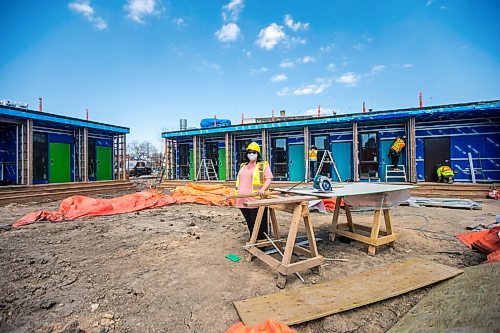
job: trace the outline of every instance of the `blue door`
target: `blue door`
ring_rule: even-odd
[[[379,173],[381,176],[381,181],[386,182],[385,174],[386,170],[386,165],[392,165],[391,159],[388,155],[390,148],[394,142],[394,138],[389,140],[380,140],[379,147],[379,153],[380,161],[379,166],[380,168]],[[404,157],[405,151],[403,150],[399,156],[398,165],[404,165]],[[390,181],[394,181],[399,182],[405,181],[404,177],[399,178],[401,179],[395,178],[390,178]],[[396,174],[398,176],[400,174]]]
[[[338,170],[342,181],[353,178],[352,171],[352,142],[335,142],[331,144],[332,157],[333,157]],[[334,170],[332,174],[332,179],[335,181],[339,181],[339,180]]]
[[[305,174],[304,146],[303,144],[294,144],[289,146],[289,181],[300,181],[304,180]]]

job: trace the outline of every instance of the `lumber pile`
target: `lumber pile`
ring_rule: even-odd
[[[0,187],[0,206],[12,203],[39,202],[49,200],[59,200],[74,195],[84,195],[86,196],[98,194],[124,192],[135,191],[135,185],[127,180],[113,180],[109,181],[99,181],[87,182],[65,183],[45,184],[35,185],[24,185],[6,186]]]

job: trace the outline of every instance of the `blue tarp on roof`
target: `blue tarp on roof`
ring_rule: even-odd
[[[420,120],[454,119],[462,117],[473,117],[471,116],[483,117],[500,116],[500,100],[495,101],[481,102],[428,107],[392,110],[367,113],[362,113],[329,117],[323,117],[292,121],[245,124],[231,126],[218,128],[203,129],[169,132],[162,133],[162,138],[171,138],[198,135],[210,134],[267,129],[284,128],[311,126],[346,124],[354,122],[385,122],[400,119],[406,119],[414,117]]]
[[[0,117],[5,116],[20,119],[32,119],[36,121],[56,123],[57,124],[68,125],[76,127],[85,127],[92,129],[123,134],[127,134],[130,133],[130,129],[125,127],[117,126],[84,120],[48,113],[29,110],[24,110],[2,106],[0,106]]]

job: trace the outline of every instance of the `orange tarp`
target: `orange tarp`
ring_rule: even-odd
[[[467,246],[472,249],[476,249],[486,254],[487,254],[487,262],[492,262],[500,260],[500,239],[499,235],[500,231],[500,227],[493,227],[492,229],[475,232],[468,232],[457,235],[458,238]]]
[[[148,208],[155,208],[176,203],[176,199],[170,196],[153,192],[144,191],[126,195],[110,199],[96,199],[78,195],[69,197],[63,200],[60,205],[58,211],[48,212],[50,211],[41,211],[28,214],[23,217],[16,222],[12,227],[16,228],[39,221],[45,221],[56,222],[66,220],[73,220],[82,217],[119,214],[142,210]]]
[[[179,186],[171,191],[171,195],[176,199],[178,203],[195,203],[207,205],[226,206],[230,206],[234,205],[234,200],[229,200],[223,197],[228,196],[235,195],[235,189],[221,185],[205,185],[193,183],[189,183],[185,186]]]
[[[275,320],[267,320],[263,323],[252,326],[245,326],[241,321],[231,326],[225,333],[296,333],[298,332],[290,328],[286,325]]]
[[[327,199],[322,199],[323,203],[325,207],[328,212],[332,212],[335,210],[336,202],[336,198],[329,198]],[[341,207],[345,206],[344,205],[343,198],[341,201]]]

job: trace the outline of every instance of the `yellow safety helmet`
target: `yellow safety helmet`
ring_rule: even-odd
[[[255,151],[259,153],[261,153],[261,150],[259,145],[255,142],[251,142],[247,147],[246,149],[247,151],[250,150]]]

